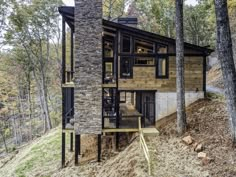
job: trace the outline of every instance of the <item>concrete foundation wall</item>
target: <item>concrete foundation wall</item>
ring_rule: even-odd
[[[176,92],[156,92],[155,96],[156,106],[156,121],[162,118],[172,114],[176,112],[177,104],[177,99]],[[204,92],[185,92],[185,100],[186,106],[187,106],[196,101],[199,99],[204,98]]]

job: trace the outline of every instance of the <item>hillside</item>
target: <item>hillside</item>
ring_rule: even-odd
[[[211,160],[206,163],[202,160],[198,159],[197,154],[193,149],[193,145],[187,146],[182,141],[182,137],[177,137],[175,131],[175,120],[160,129],[161,133],[159,137],[149,137],[148,146],[152,151],[152,155],[153,165],[152,163],[153,176],[168,177],[190,176],[195,177],[214,176],[212,177],[225,176],[236,176],[236,154],[231,147],[228,126],[226,110],[224,102],[216,96],[213,100],[201,100],[191,105],[187,111],[187,117],[189,125],[189,131],[183,136],[190,135],[193,137],[194,141],[203,144],[203,150]],[[135,176],[143,177],[147,176],[147,168],[145,160],[139,148],[138,140],[136,140],[121,152],[113,156],[109,157],[103,156],[103,163],[98,163],[94,161],[77,167],[73,165],[73,159],[66,158],[71,161],[66,168],[60,170],[60,129],[56,128],[46,135],[34,141],[30,144],[20,149],[18,153],[0,169],[0,174],[5,174],[6,177],[19,176],[79,176],[88,177],[92,176],[101,177],[107,177],[111,176],[116,177],[137,177]]]

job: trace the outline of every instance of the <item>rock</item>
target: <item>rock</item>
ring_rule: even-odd
[[[187,136],[182,139],[185,144],[190,145],[193,143],[193,139],[190,135],[188,136]]]
[[[208,157],[206,157],[202,159],[202,165],[207,165],[212,161],[214,160]]]
[[[206,154],[207,153],[201,152],[198,153],[198,158],[202,159],[207,157]]]
[[[195,144],[194,142],[192,146],[194,150],[194,152],[198,144],[196,141]]]
[[[203,145],[202,144],[198,144],[195,148],[194,150],[197,152],[201,152],[203,149]]]

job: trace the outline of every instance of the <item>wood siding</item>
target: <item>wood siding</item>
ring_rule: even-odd
[[[176,91],[176,64],[175,57],[169,57],[169,78],[167,79],[162,79],[156,78],[156,68],[155,66],[151,67],[146,67],[134,66],[133,69],[133,78],[131,79],[123,79],[119,78],[118,84],[119,90],[156,90],[165,92],[168,91]],[[203,91],[203,57],[185,57],[185,90],[188,91],[197,91],[195,90]]]

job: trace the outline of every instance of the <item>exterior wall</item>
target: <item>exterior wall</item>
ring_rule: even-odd
[[[175,57],[169,57],[169,78],[167,79],[160,79],[156,78],[156,67],[142,67],[138,66],[138,67],[133,66],[133,78],[131,79],[120,79],[119,77],[119,90],[157,90],[163,92],[172,92],[176,91],[176,62]],[[185,57],[185,90],[188,91],[196,91],[197,89],[202,92],[203,88],[203,57]],[[119,71],[120,72],[120,68]],[[120,73],[119,74],[120,77]]]
[[[167,116],[172,114],[176,112],[177,106],[177,99],[176,92],[156,92],[155,98],[156,104],[156,121]],[[204,98],[204,92],[200,91],[198,92],[185,92],[185,98],[186,106],[187,106],[196,101],[199,99]]]
[[[102,129],[102,124],[101,126],[102,118],[102,0],[75,0],[75,42],[74,40],[75,48],[75,75],[74,73],[75,79],[75,130],[77,134],[100,134]]]

